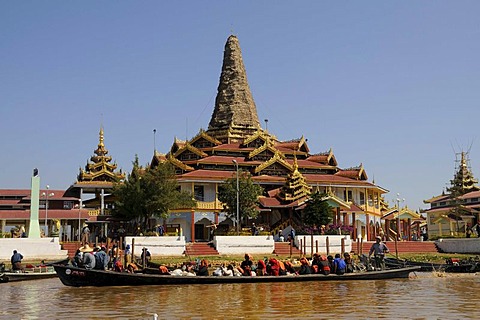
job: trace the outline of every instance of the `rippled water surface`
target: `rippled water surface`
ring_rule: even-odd
[[[444,275],[440,276],[430,273],[417,273],[412,279],[398,280],[354,281],[345,282],[237,284],[175,286],[84,288],[65,287],[58,279],[37,280],[29,282],[0,284],[0,319],[153,319],[153,314],[157,313],[160,319],[272,319],[326,318],[335,319],[370,319],[374,318],[397,319],[443,319],[480,318],[480,308],[477,304],[480,300],[480,275]]]

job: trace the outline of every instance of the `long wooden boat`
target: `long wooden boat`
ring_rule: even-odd
[[[26,268],[24,272],[19,272],[7,271],[0,273],[0,282],[28,281],[33,280],[37,280],[57,277],[57,274],[52,266],[46,266],[42,267]]]
[[[419,266],[421,271],[430,272],[435,271],[439,271],[449,273],[471,273],[480,272],[480,262],[475,261],[471,260],[465,261],[460,261],[456,263],[451,262],[442,264],[437,263],[419,262],[414,261],[397,259],[393,258],[385,258],[385,264],[390,268],[401,268],[406,267]]]
[[[409,260],[405,260],[392,258],[385,258],[385,263],[387,267],[392,268],[399,268],[416,266],[420,267],[420,271],[424,272],[428,272],[444,270],[446,264],[442,264],[425,262],[418,262]]]
[[[353,273],[349,273],[342,275],[319,275],[273,276],[240,277],[228,276],[180,276],[134,273],[94,270],[90,270],[69,266],[55,265],[54,267],[62,283],[67,286],[81,287],[84,286],[131,286],[154,285],[175,285],[198,284],[248,283],[277,282],[330,281],[368,280],[408,278],[410,273],[414,271],[418,271],[420,267],[412,267],[395,269],[380,271],[374,271]]]

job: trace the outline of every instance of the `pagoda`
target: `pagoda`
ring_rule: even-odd
[[[456,160],[456,166],[454,176],[450,183],[450,187],[447,187],[445,192],[440,195],[424,201],[425,204],[430,204],[430,208],[426,210],[428,225],[428,232],[430,236],[452,235],[453,234],[458,235],[465,234],[465,228],[471,227],[479,220],[480,208],[480,189],[477,185],[478,181],[473,174],[469,164],[469,153],[462,151],[460,154],[460,160]]]
[[[196,208],[180,208],[173,211],[170,218],[164,221],[167,231],[182,228],[187,239],[191,241],[206,239],[208,234],[206,226],[215,223],[229,227],[234,223],[223,214],[223,205],[217,200],[218,187],[230,178],[235,178],[237,170],[249,171],[253,181],[263,187],[264,195],[259,198],[259,217],[254,221],[250,221],[274,231],[285,226],[301,227],[301,210],[311,192],[329,193],[329,204],[334,205],[336,212],[334,223],[355,225],[355,236],[362,234],[372,240],[382,217],[382,196],[388,191],[369,181],[363,165],[341,169],[331,147],[327,152],[311,153],[305,136],[288,140],[282,141],[260,125],[254,100],[249,86],[238,39],[232,34],[227,40],[224,50],[223,63],[213,113],[207,130],[200,129],[193,138],[184,140],[174,139],[169,151],[165,154],[155,151],[151,164],[152,168],[161,162],[168,161],[174,166],[177,180],[182,190],[190,191],[197,202]]]
[[[107,236],[107,219],[111,214],[110,210],[114,205],[114,201],[111,192],[115,183],[125,178],[125,174],[122,171],[116,172],[117,164],[112,162],[112,158],[105,146],[104,139],[104,131],[102,126],[99,132],[99,142],[93,156],[91,156],[84,169],[80,168],[77,180],[66,192],[80,199],[78,206],[79,210],[86,210],[90,219],[83,221],[89,224],[92,224],[90,229],[97,231],[97,236]],[[83,226],[83,222],[79,218],[78,225],[72,226],[77,229],[76,234]]]
[[[113,172],[117,169],[117,163],[109,163],[112,161],[112,157],[108,155],[108,151],[105,147],[104,140],[104,132],[102,126],[99,133],[99,143],[96,150],[94,150],[94,155],[89,159],[93,162],[88,162],[83,171],[80,167],[80,173],[78,174],[77,181],[80,183],[85,182],[83,183],[99,182],[101,183],[106,182],[111,183],[117,181],[124,178],[124,175],[121,171],[118,173]]]

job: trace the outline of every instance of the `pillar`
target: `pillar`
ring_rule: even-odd
[[[366,225],[365,232],[366,240],[369,241],[370,239],[370,219],[369,214],[366,214]]]
[[[191,241],[192,243],[195,242],[195,211],[193,208],[191,211]]]
[[[33,238],[40,239],[39,211],[39,202],[40,182],[40,178],[38,175],[38,170],[35,168],[33,177],[31,179],[31,190],[30,213],[30,226],[28,230],[28,237]]]

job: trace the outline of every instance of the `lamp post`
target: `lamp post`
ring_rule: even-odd
[[[240,229],[240,223],[239,204],[239,170],[238,163],[235,159],[231,161],[234,163],[234,164],[236,168],[236,222],[237,232],[239,235]]]
[[[398,238],[399,236],[401,241],[402,237],[400,225],[400,195],[401,194],[397,193],[397,198],[393,201],[396,201],[397,211],[397,217],[396,221],[397,225],[397,234],[395,238],[395,245],[396,257],[398,260],[398,246],[397,244]],[[405,201],[404,198],[403,201]]]
[[[48,237],[48,225],[47,221],[48,217],[48,197],[50,196],[54,196],[54,194],[53,192],[51,193],[48,192],[49,188],[49,185],[46,185],[46,192],[44,192],[43,191],[42,196],[44,196],[46,200],[45,201],[45,237]]]

